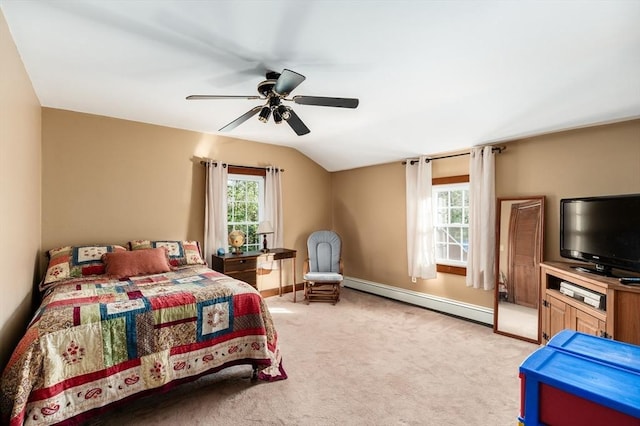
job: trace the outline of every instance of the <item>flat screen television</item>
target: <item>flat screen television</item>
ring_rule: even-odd
[[[561,199],[560,204],[560,253],[562,257],[589,262],[594,267],[584,267],[580,269],[608,276],[625,276],[625,273],[614,272],[613,268],[640,273],[640,194]]]

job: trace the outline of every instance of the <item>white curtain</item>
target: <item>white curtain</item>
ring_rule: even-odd
[[[282,171],[275,167],[270,167],[266,169],[265,190],[265,206],[264,219],[270,222],[273,227],[274,233],[267,236],[268,247],[275,248],[279,248],[284,247],[283,229],[284,231],[283,219],[281,179]]]
[[[211,255],[216,252],[218,248],[224,248],[228,247],[227,236],[227,182],[228,172],[227,165],[219,162],[208,162],[206,166],[205,217],[204,254],[207,264],[211,265]]]
[[[495,156],[491,146],[472,148],[470,155],[470,213],[469,236],[469,246],[466,281],[467,286],[491,290],[495,287],[495,228],[496,224],[495,177]]]
[[[432,164],[426,157],[422,156],[417,163],[412,165],[409,159],[406,163],[406,197],[408,273],[412,280],[418,278],[431,279],[436,277],[435,247],[434,238],[432,198]]]

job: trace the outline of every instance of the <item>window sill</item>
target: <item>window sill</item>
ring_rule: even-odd
[[[437,264],[436,267],[437,272],[442,273],[447,273],[457,275],[466,276],[466,267],[453,266],[440,264]]]

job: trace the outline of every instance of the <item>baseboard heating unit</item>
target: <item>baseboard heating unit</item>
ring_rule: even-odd
[[[351,288],[395,300],[419,306],[446,314],[491,326],[493,325],[493,309],[440,297],[397,287],[346,276],[343,282],[345,287]]]

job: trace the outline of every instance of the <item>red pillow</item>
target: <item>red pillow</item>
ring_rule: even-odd
[[[105,265],[105,273],[110,276],[121,279],[135,276],[161,273],[171,271],[166,249],[164,248],[154,248],[143,250],[105,253],[101,259]]]

